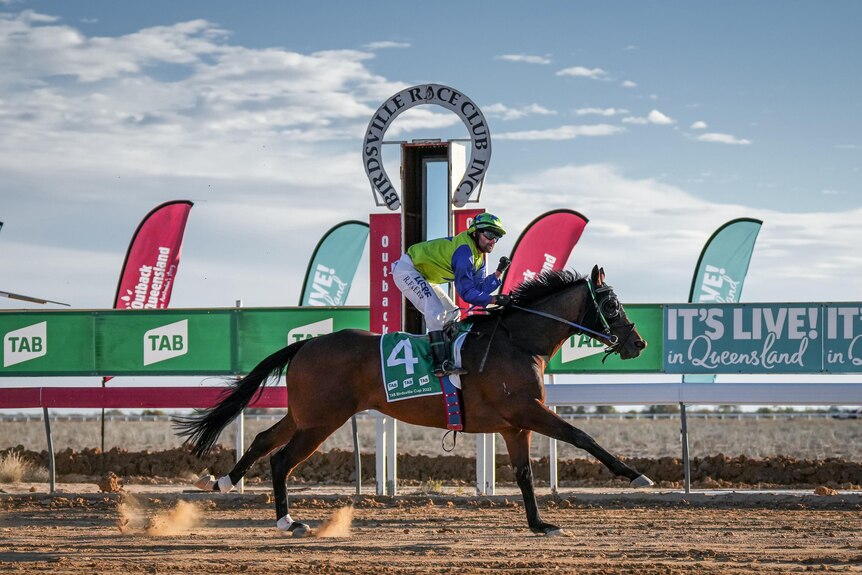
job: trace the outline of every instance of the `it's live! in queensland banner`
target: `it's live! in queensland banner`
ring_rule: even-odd
[[[800,304],[675,305],[666,307],[664,333],[664,373],[813,373],[824,372],[841,373],[862,372],[862,308],[857,304]]]

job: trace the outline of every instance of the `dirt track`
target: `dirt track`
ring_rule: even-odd
[[[321,524],[352,504],[353,522],[334,526],[341,537],[293,539],[275,530],[268,493],[221,496],[175,493],[140,493],[134,500],[107,494],[30,494],[0,495],[0,534],[0,572],[69,574],[90,573],[337,573],[342,574],[439,573],[555,573],[730,574],[812,572],[862,573],[862,498],[858,493],[828,496],[681,497],[670,498],[647,492],[634,496],[594,495],[544,496],[540,502],[544,519],[567,528],[568,536],[552,538],[534,536],[527,530],[519,497],[472,498],[449,496],[413,496],[390,498],[298,494],[292,498],[291,514],[320,530]]]

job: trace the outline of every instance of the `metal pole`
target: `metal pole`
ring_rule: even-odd
[[[681,434],[682,454],[684,473],[684,490],[686,494],[690,494],[690,461],[688,440],[687,427],[687,421],[685,404],[680,401]]]
[[[362,474],[361,457],[358,434],[358,427],[355,413],[352,417],[352,428],[354,444],[356,481],[356,495],[361,495],[361,482]]]
[[[236,459],[238,463],[244,452],[244,411],[241,411],[236,420]],[[244,493],[244,477],[241,478],[236,486],[238,493]],[[235,304],[237,308],[241,308],[243,304],[241,299],[237,300]]]
[[[386,486],[387,495],[393,496],[397,495],[397,420],[393,417],[389,417],[386,421],[387,438],[386,451]]]
[[[48,461],[49,467],[49,479],[50,489],[49,493],[55,493],[55,482],[56,478],[55,459],[53,441],[50,423],[50,416],[47,408],[43,406],[43,416],[47,440]]]
[[[549,480],[552,494],[558,492],[558,459],[557,440],[553,438],[549,438],[549,469],[550,475]],[[553,385],[555,382],[555,376],[551,373],[549,376],[549,385]],[[552,405],[550,408],[552,412],[556,413],[557,407]]]
[[[376,495],[382,495],[385,493],[386,481],[386,446],[387,442],[386,425],[386,417],[375,411],[376,427],[376,444],[375,448],[376,462]]]

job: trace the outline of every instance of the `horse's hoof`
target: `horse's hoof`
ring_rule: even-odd
[[[649,478],[641,473],[638,477],[631,481],[631,487],[636,488],[640,488],[653,486],[654,482]]]
[[[542,523],[537,526],[530,528],[533,532],[541,535],[550,536],[559,536],[565,533],[561,528],[555,525],[546,523]]]
[[[202,490],[207,491],[213,491],[216,484],[216,479],[213,475],[204,473],[194,482],[194,486]]]
[[[555,528],[545,532],[545,537],[557,537],[568,536],[568,532],[561,528]]]
[[[311,530],[309,526],[303,523],[297,522],[293,522],[287,531],[291,533],[293,538],[302,538],[310,536],[312,534]]]

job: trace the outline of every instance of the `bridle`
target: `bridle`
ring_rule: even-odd
[[[630,322],[625,324],[614,326],[628,328],[628,332],[623,340],[611,332],[611,322],[621,316],[622,306],[613,290],[612,286],[605,284],[595,289],[590,280],[586,281],[593,305],[593,310],[603,328],[601,332],[589,328],[585,326],[548,313],[512,304],[510,307],[547,318],[564,324],[574,328],[576,334],[586,333],[606,342],[605,356],[602,361],[604,363],[608,356],[614,353],[620,354],[620,350],[628,341],[634,332],[635,324]]]

